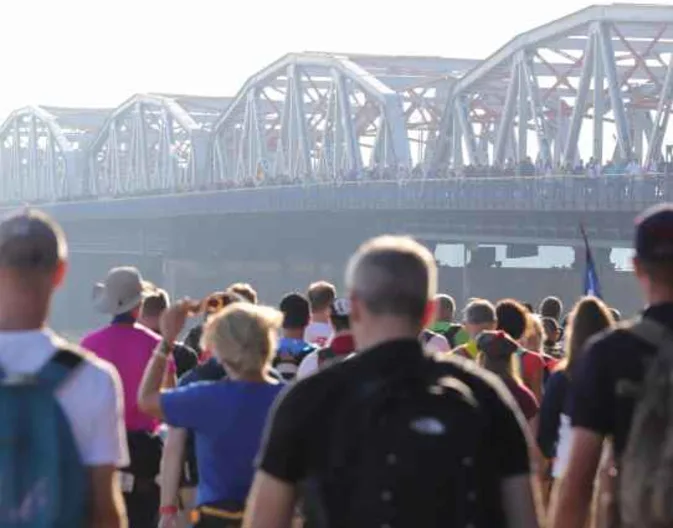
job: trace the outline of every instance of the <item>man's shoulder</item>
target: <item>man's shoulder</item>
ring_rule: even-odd
[[[608,355],[613,355],[611,359],[614,359],[614,355],[623,352],[631,353],[651,349],[653,347],[647,343],[641,342],[634,334],[631,329],[636,321],[624,321],[612,328],[603,331],[591,337],[586,344],[586,350],[588,355],[595,359]]]
[[[84,347],[102,344],[121,335],[125,339],[129,339],[155,346],[161,341],[161,337],[150,329],[137,323],[133,325],[126,325],[112,324],[94,331],[86,335],[81,342]]]
[[[99,357],[84,347],[66,340],[55,334],[52,338],[52,343],[56,351],[62,351],[79,356],[81,361],[77,368],[77,372],[80,376],[121,385],[118,373],[114,365],[107,361]]]
[[[322,395],[332,394],[343,391],[347,393],[349,384],[357,380],[353,374],[357,369],[356,363],[353,358],[347,358],[342,361],[330,366],[330,368],[317,370],[311,375],[298,379],[288,387],[284,392],[283,400],[287,400],[286,406],[296,400],[309,401],[316,403],[322,399]],[[314,357],[317,361],[318,350],[316,348]]]
[[[161,336],[152,330],[140,324],[136,323],[133,327],[134,335],[138,337],[138,339],[142,339],[152,343],[157,344],[161,341]]]
[[[224,369],[217,361],[215,358],[210,358],[209,360],[197,366],[183,375],[179,380],[179,386],[183,386],[202,381],[216,381],[221,379],[227,375]]]
[[[451,354],[436,354],[431,357],[430,369],[431,377],[439,379],[449,377],[455,377],[469,387],[482,404],[495,398],[502,401],[510,402],[511,396],[507,388],[499,377],[478,365],[474,360],[453,353]]]

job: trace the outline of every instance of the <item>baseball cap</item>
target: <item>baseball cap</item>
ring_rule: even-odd
[[[333,301],[332,306],[332,317],[337,317],[346,318],[350,317],[351,311],[351,304],[349,298],[338,298]]]
[[[486,331],[480,333],[476,339],[476,343],[479,350],[494,359],[499,358],[504,359],[512,355],[519,349],[519,345],[508,335],[502,331]]]
[[[483,300],[474,300],[465,307],[464,312],[464,323],[477,325],[494,323],[497,322],[495,307],[489,301]]]
[[[94,287],[93,297],[95,306],[100,312],[115,316],[128,312],[137,306],[141,304],[146,291],[146,284],[137,268],[133,267],[118,267],[110,270],[103,283],[97,283]]]
[[[55,268],[60,260],[64,260],[67,256],[67,246],[64,233],[59,225],[47,215],[40,211],[28,209],[5,218],[0,224],[0,267],[28,270],[51,270]]]
[[[635,243],[634,241],[636,256],[645,261],[662,261],[673,260],[673,203],[665,203],[649,208],[636,219]]]

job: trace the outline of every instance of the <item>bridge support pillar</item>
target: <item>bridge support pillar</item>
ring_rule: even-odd
[[[599,273],[601,269],[606,270],[614,270],[614,265],[611,260],[611,248],[592,248],[592,256],[596,267]],[[586,251],[584,247],[574,247],[574,261],[573,259],[572,269],[583,270],[585,265],[586,257]]]

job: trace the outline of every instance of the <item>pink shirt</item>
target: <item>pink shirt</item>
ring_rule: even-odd
[[[154,350],[160,341],[160,337],[150,330],[140,325],[120,324],[114,324],[89,334],[81,342],[82,347],[94,353],[99,357],[111,363],[116,367],[122,381],[124,396],[124,402],[125,422],[127,430],[145,430],[152,431],[158,426],[158,422],[153,418],[140,412],[137,405],[137,393],[144,372]]]

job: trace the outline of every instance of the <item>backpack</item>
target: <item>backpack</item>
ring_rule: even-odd
[[[453,349],[460,345],[456,342],[456,338],[459,332],[463,329],[463,325],[452,324],[444,334],[443,334],[449,343],[450,347]]]
[[[647,369],[642,391],[635,407],[625,451],[621,459],[619,481],[619,512],[624,527],[653,528],[673,526],[673,430],[671,418],[673,414],[673,334],[662,325],[650,319],[642,318],[628,329],[633,335],[656,348],[657,352]]]
[[[87,519],[88,487],[86,470],[81,460],[76,442],[68,420],[55,396],[57,389],[84,359],[78,351],[58,350],[45,366],[33,375],[8,375],[0,369],[0,481],[2,488],[0,496],[0,525],[9,528],[83,528]]]
[[[396,456],[405,462],[405,471],[412,467],[426,476],[411,483],[415,488],[427,486],[427,492],[419,495],[427,496],[431,509],[422,504],[417,505],[429,517],[437,517],[432,526],[465,526],[466,513],[460,500],[437,502],[435,496],[457,497],[463,479],[471,478],[466,472],[464,461],[476,457],[486,424],[483,410],[469,386],[427,358],[417,367],[363,384],[334,410],[327,456],[327,467],[318,475],[310,475],[303,483],[307,527],[328,527],[330,515],[340,511],[347,518],[358,518],[357,511],[367,511],[366,497],[371,497],[371,490],[385,490],[387,475],[379,470],[383,438],[394,438]],[[447,423],[447,430],[456,429],[460,434],[442,434],[435,430]]]

